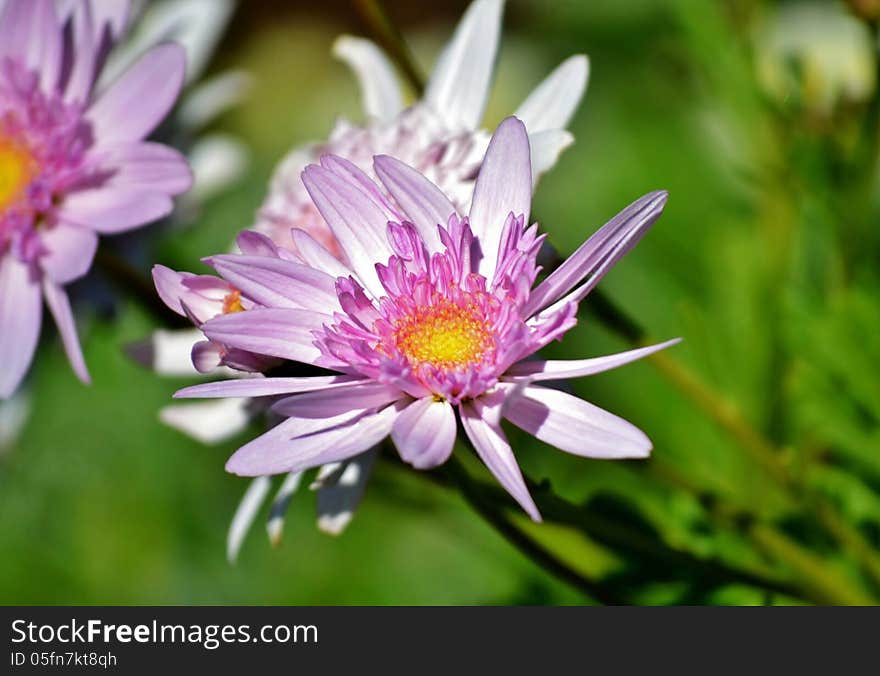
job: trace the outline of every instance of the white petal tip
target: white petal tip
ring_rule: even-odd
[[[353,517],[353,514],[350,510],[336,514],[330,514],[322,515],[318,518],[317,525],[320,531],[333,536],[339,536],[345,529]]]
[[[273,518],[267,522],[267,533],[270,544],[273,548],[278,548],[282,542],[283,536],[283,525],[284,523],[283,518]]]

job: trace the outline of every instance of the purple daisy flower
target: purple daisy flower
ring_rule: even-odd
[[[544,236],[528,225],[532,184],[529,138],[523,123],[510,117],[497,128],[481,165],[468,215],[463,217],[444,193],[414,169],[394,158],[377,155],[373,165],[382,187],[348,161],[332,155],[303,170],[303,183],[340,246],[341,261],[313,242],[299,250],[309,265],[272,256],[222,255],[208,259],[221,276],[255,304],[244,312],[222,313],[200,326],[208,339],[231,349],[322,367],[331,374],[311,377],[272,377],[216,382],[183,389],[176,397],[278,397],[272,409],[286,419],[237,451],[226,464],[229,471],[246,477],[295,472],[357,456],[390,435],[403,460],[422,470],[442,464],[451,454],[460,425],[487,467],[534,520],[541,520],[501,426],[502,418],[566,452],[596,458],[643,458],[652,450],[648,437],[630,423],[572,395],[536,383],[583,376],[611,369],[671,345],[674,341],[604,357],[574,361],[528,360],[536,351],[574,326],[577,305],[658,218],[668,197],[665,191],[650,193],[623,210],[536,287],[536,257]]]
[[[192,179],[184,158],[175,150],[143,140],[171,109],[183,82],[185,60],[182,48],[169,43],[149,51],[107,89],[96,94],[94,86],[109,48],[124,24],[124,3],[65,3],[60,14],[51,0],[0,0],[0,351],[5,357],[0,375],[0,397],[7,398],[17,389],[32,360],[41,327],[43,298],[57,324],[71,365],[81,380],[89,382],[65,285],[87,274],[96,250],[98,235],[123,232],[167,215],[172,209],[171,197],[187,190]]]

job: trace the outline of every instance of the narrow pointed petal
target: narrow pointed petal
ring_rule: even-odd
[[[538,522],[542,520],[539,512],[529,492],[510,446],[498,421],[498,412],[500,404],[488,404],[478,399],[468,403],[463,403],[460,408],[462,424],[468,437],[473,444],[480,458],[511,496],[518,502],[534,521]]]
[[[342,375],[331,376],[295,377],[262,378],[262,377],[220,381],[191,386],[180,390],[174,394],[174,398],[210,398],[274,396],[350,386],[354,383],[371,382],[364,378]]]
[[[504,410],[504,418],[541,440],[562,450],[579,456],[608,459],[645,458],[650,454],[652,444],[643,432],[627,421],[572,395],[557,390],[536,386],[525,386],[509,395]]]
[[[86,115],[96,128],[96,138],[103,147],[114,143],[141,140],[151,133],[172,107],[182,87],[185,69],[185,51],[181,46],[173,43],[166,43],[154,48],[142,57],[101,95]]]
[[[455,207],[440,189],[419,172],[397,159],[386,155],[381,155],[374,158],[374,167],[376,174],[403,210],[411,223],[415,226],[430,252],[440,251],[442,247],[438,233],[438,225],[446,226],[450,216],[456,212]]]
[[[304,265],[272,257],[237,255],[215,255],[205,261],[214,267],[224,279],[242,292],[245,296],[266,307],[301,309],[327,313],[339,308],[334,278],[327,274]]]
[[[436,64],[427,86],[424,98],[434,111],[441,116],[451,128],[477,129],[482,118],[491,85],[498,46],[503,5],[502,0],[475,0],[466,11],[458,26],[450,43],[445,47]]]
[[[529,134],[532,169],[533,186],[541,176],[555,165],[563,151],[575,142],[573,135],[563,129],[554,129]]]
[[[584,55],[576,55],[569,58],[561,64],[537,86],[514,114],[523,121],[530,134],[550,130],[566,128],[578,106],[585,91],[589,76],[589,59]]]
[[[445,400],[438,401],[431,397],[427,397],[412,403],[403,411],[395,422],[391,436],[402,459],[417,469],[427,469],[438,466],[446,461],[452,452],[456,437],[456,419],[451,405]]]
[[[204,444],[212,445],[221,443],[242,432],[252,420],[248,399],[231,398],[218,401],[180,404],[163,407],[159,413],[159,419],[165,424]]]
[[[334,277],[346,277],[353,274],[353,271],[332,254],[304,230],[293,228],[291,234],[294,244],[304,262],[311,267],[324,272]]]
[[[287,421],[241,448],[231,457],[226,466],[227,471],[244,476],[255,476],[300,471],[323,464],[340,461],[354,456],[377,444],[389,434],[399,410],[394,406],[390,406],[379,412],[359,417],[348,423],[303,436],[285,440],[283,435],[294,433],[295,429],[302,430],[301,420],[295,419]],[[285,428],[288,422],[296,423]]]
[[[572,295],[565,298],[565,302],[576,302],[583,298],[600,280],[609,269],[636,245],[661,214],[668,198],[667,191],[655,191],[644,196],[632,203],[608,222],[575,251],[572,255],[531,292],[530,298],[523,310],[523,316],[530,316],[547,307],[562,297],[589,275],[589,280]]]
[[[69,299],[66,292],[59,286],[44,278],[43,285],[43,292],[47,304],[58,328],[66,354],[73,370],[81,381],[88,384],[91,380],[84,360]]]
[[[312,418],[325,418],[339,415],[351,411],[364,411],[384,406],[404,397],[399,388],[373,381],[357,383],[345,387],[317,390],[288,397],[273,405],[272,409],[275,413],[287,417]]]
[[[311,165],[303,171],[302,180],[315,205],[330,227],[344,252],[354,271],[376,298],[383,296],[383,290],[375,269],[375,262],[386,260],[392,253],[385,237],[385,230],[389,219],[381,206],[355,186],[322,167]]]
[[[271,485],[271,479],[265,475],[252,480],[242,498],[231,521],[227,537],[227,560],[231,563],[235,563],[244,540],[269,492]]]
[[[32,360],[39,336],[42,314],[42,305],[40,284],[32,277],[30,267],[8,254],[0,257],[0,354],[3,360],[3,367],[0,371],[0,398],[9,398],[16,390],[25,375]]]
[[[370,116],[382,121],[391,121],[403,108],[402,96],[394,69],[382,50],[371,41],[346,35],[337,39],[333,46],[333,54],[348,65],[354,72],[360,84],[365,112]]]
[[[505,379],[518,382],[525,381],[557,380],[587,376],[610,370],[645,357],[682,341],[679,337],[665,342],[646,347],[631,350],[611,355],[581,360],[553,360],[523,361],[512,366],[505,375]]]
[[[475,184],[473,200],[469,216],[469,222],[475,236],[479,239],[482,256],[479,266],[479,272],[491,281],[494,275],[502,231],[507,217],[511,212],[516,217],[523,216],[524,223],[528,223],[530,211],[532,188],[529,139],[524,124],[514,117],[508,117],[498,127],[492,137]]]
[[[278,546],[281,541],[286,513],[292,498],[300,486],[302,478],[302,472],[290,472],[285,478],[281,486],[273,499],[266,525],[266,530],[272,547]]]
[[[332,476],[327,478],[317,490],[318,529],[331,535],[340,535],[353,517],[356,508],[362,498],[373,467],[378,456],[377,449],[371,449],[348,460]]]
[[[311,364],[321,356],[321,352],[314,344],[313,331],[320,328],[324,322],[332,321],[329,316],[307,310],[272,308],[268,309],[256,309],[219,316],[206,322],[201,328],[208,338],[222,344],[257,354],[277,357]]]

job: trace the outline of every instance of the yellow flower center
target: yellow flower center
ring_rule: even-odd
[[[495,344],[490,325],[476,303],[460,305],[444,299],[435,304],[417,307],[412,313],[398,320],[394,327],[393,336],[398,350],[414,366],[427,364],[442,370],[458,370],[477,364]]]
[[[19,199],[36,172],[36,163],[34,159],[25,147],[14,139],[0,135],[0,214]]]

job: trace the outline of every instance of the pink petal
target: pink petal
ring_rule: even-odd
[[[44,272],[55,282],[63,285],[84,276],[90,268],[98,245],[98,238],[94,231],[62,221],[50,227],[40,230],[40,240],[48,252],[40,258],[40,265]]]
[[[228,346],[267,356],[274,356],[305,363],[313,363],[321,356],[321,352],[314,344],[313,332],[332,320],[330,316],[307,310],[273,308],[269,309],[256,309],[219,316],[206,322],[201,328],[207,337]]]
[[[302,180],[315,205],[332,230],[354,271],[376,298],[385,295],[375,269],[376,262],[387,260],[392,253],[385,237],[385,229],[389,219],[381,207],[371,198],[350,182],[337,176],[323,167],[311,165],[302,173]]]
[[[191,289],[184,285],[183,281],[189,278],[194,278],[195,274],[177,272],[165,266],[157,264],[153,266],[152,273],[153,281],[158,294],[164,303],[172,310],[182,316],[186,316],[186,312],[181,302],[181,298],[187,298],[193,295]]]
[[[644,458],[650,454],[652,444],[643,432],[627,421],[572,395],[555,390],[537,386],[526,386],[518,389],[508,397],[504,410],[504,418],[543,441],[564,451],[582,456],[607,459]]]
[[[87,117],[95,125],[97,144],[105,147],[113,143],[142,140],[157,126],[171,109],[181,89],[184,79],[186,57],[184,48],[174,43],[167,43],[155,47],[142,57],[101,95],[88,111]]]
[[[315,420],[311,429],[298,419],[290,419],[239,449],[226,464],[227,471],[244,476],[256,476],[300,471],[323,464],[340,461],[358,454],[377,444],[388,435],[399,410],[394,406],[390,406],[377,413],[363,416],[343,424],[317,431],[313,430],[328,421]]]
[[[326,154],[320,157],[320,166],[329,171],[343,181],[357,187],[365,195],[377,206],[382,210],[385,220],[401,221],[403,217],[388,199],[386,194],[380,189],[376,182],[354,163],[338,155]]]
[[[91,381],[83,356],[68,296],[62,288],[44,278],[43,287],[44,296],[60,333],[66,354],[73,370],[81,381],[87,384]]]
[[[69,18],[71,35],[70,56],[70,71],[64,90],[64,97],[67,102],[74,103],[87,104],[90,99],[95,76],[97,52],[101,37],[93,18],[93,3],[76,1],[67,8],[71,14]]]
[[[460,408],[462,424],[468,437],[473,444],[479,456],[493,474],[514,499],[518,502],[534,521],[538,522],[542,520],[536,505],[531,497],[511,448],[499,423],[499,413],[502,402],[498,392],[495,397],[488,400],[476,399],[471,402],[462,403]]]
[[[438,401],[431,397],[426,397],[412,403],[403,410],[395,422],[391,432],[391,436],[403,460],[411,464],[417,469],[428,469],[444,463],[451,454],[456,438],[456,423],[454,411],[447,400]]]
[[[190,360],[193,368],[200,373],[204,374],[212,372],[219,367],[222,362],[223,356],[223,350],[221,346],[211,341],[198,341],[192,345],[190,353]]]
[[[244,230],[239,233],[236,238],[236,243],[243,254],[254,256],[265,256],[278,257],[278,248],[270,238],[262,233],[251,230]]]
[[[105,168],[111,175],[103,187],[111,186],[118,188],[175,195],[185,192],[192,186],[193,178],[185,157],[177,150],[158,143],[139,142],[115,145],[102,150],[97,157],[92,159],[99,167]]]
[[[53,0],[9,0],[0,16],[0,63],[6,57],[10,57],[24,64],[28,69],[37,71],[40,75],[40,84],[42,91],[48,94],[54,93],[59,78],[62,56],[61,26],[56,15]]]
[[[364,379],[345,375],[333,375],[331,376],[263,378],[253,378],[206,383],[185,388],[175,393],[174,398],[212,398],[273,396],[333,388],[346,387],[358,382],[369,382]]]
[[[206,260],[231,284],[252,300],[267,307],[298,308],[328,313],[340,308],[335,290],[335,279],[327,274],[304,265],[272,257],[237,255],[216,255]]]
[[[523,222],[527,225],[530,211],[532,188],[529,138],[524,125],[515,117],[508,117],[498,127],[492,137],[476,181],[469,220],[473,233],[479,240],[482,253],[478,271],[492,281],[498,257],[502,230],[509,214],[513,213],[515,217],[523,216]]]
[[[0,354],[3,360],[3,366],[0,370],[0,398],[9,398],[14,393],[27,371],[32,360],[39,336],[42,313],[42,306],[40,285],[31,273],[30,267],[7,253],[0,258]]]
[[[306,231],[298,228],[292,228],[291,233],[294,244],[302,259],[309,266],[327,273],[333,277],[346,277],[353,274],[353,271],[337,258],[318,242]],[[358,281],[362,283],[359,277]]]
[[[66,197],[59,210],[59,217],[77,225],[91,229],[104,234],[114,234],[140,226],[167,216],[173,210],[173,202],[168,195],[131,187],[119,188],[109,185],[104,187],[73,192]]]
[[[505,374],[505,379],[511,379],[517,381],[533,381],[567,379],[591,375],[613,369],[644,357],[681,342],[680,337],[659,344],[627,351],[612,355],[580,360],[523,361],[512,366]]]
[[[395,158],[385,155],[374,157],[374,167],[376,174],[403,210],[411,223],[415,225],[422,239],[431,253],[442,249],[438,232],[438,225],[446,226],[450,216],[456,213],[456,209],[443,192],[429,180],[416,170]]]
[[[384,406],[405,397],[399,388],[373,381],[363,383],[354,383],[347,387],[317,390],[285,398],[272,406],[273,412],[286,417],[309,418],[326,418],[352,411],[366,411]]]
[[[666,203],[668,195],[667,191],[656,191],[639,198],[614,217],[586,241],[562,264],[531,292],[530,298],[523,310],[523,316],[529,317],[559,299],[590,274],[590,279],[572,295],[565,298],[563,302],[576,302],[586,296],[612,266],[634,247],[660,215]]]

